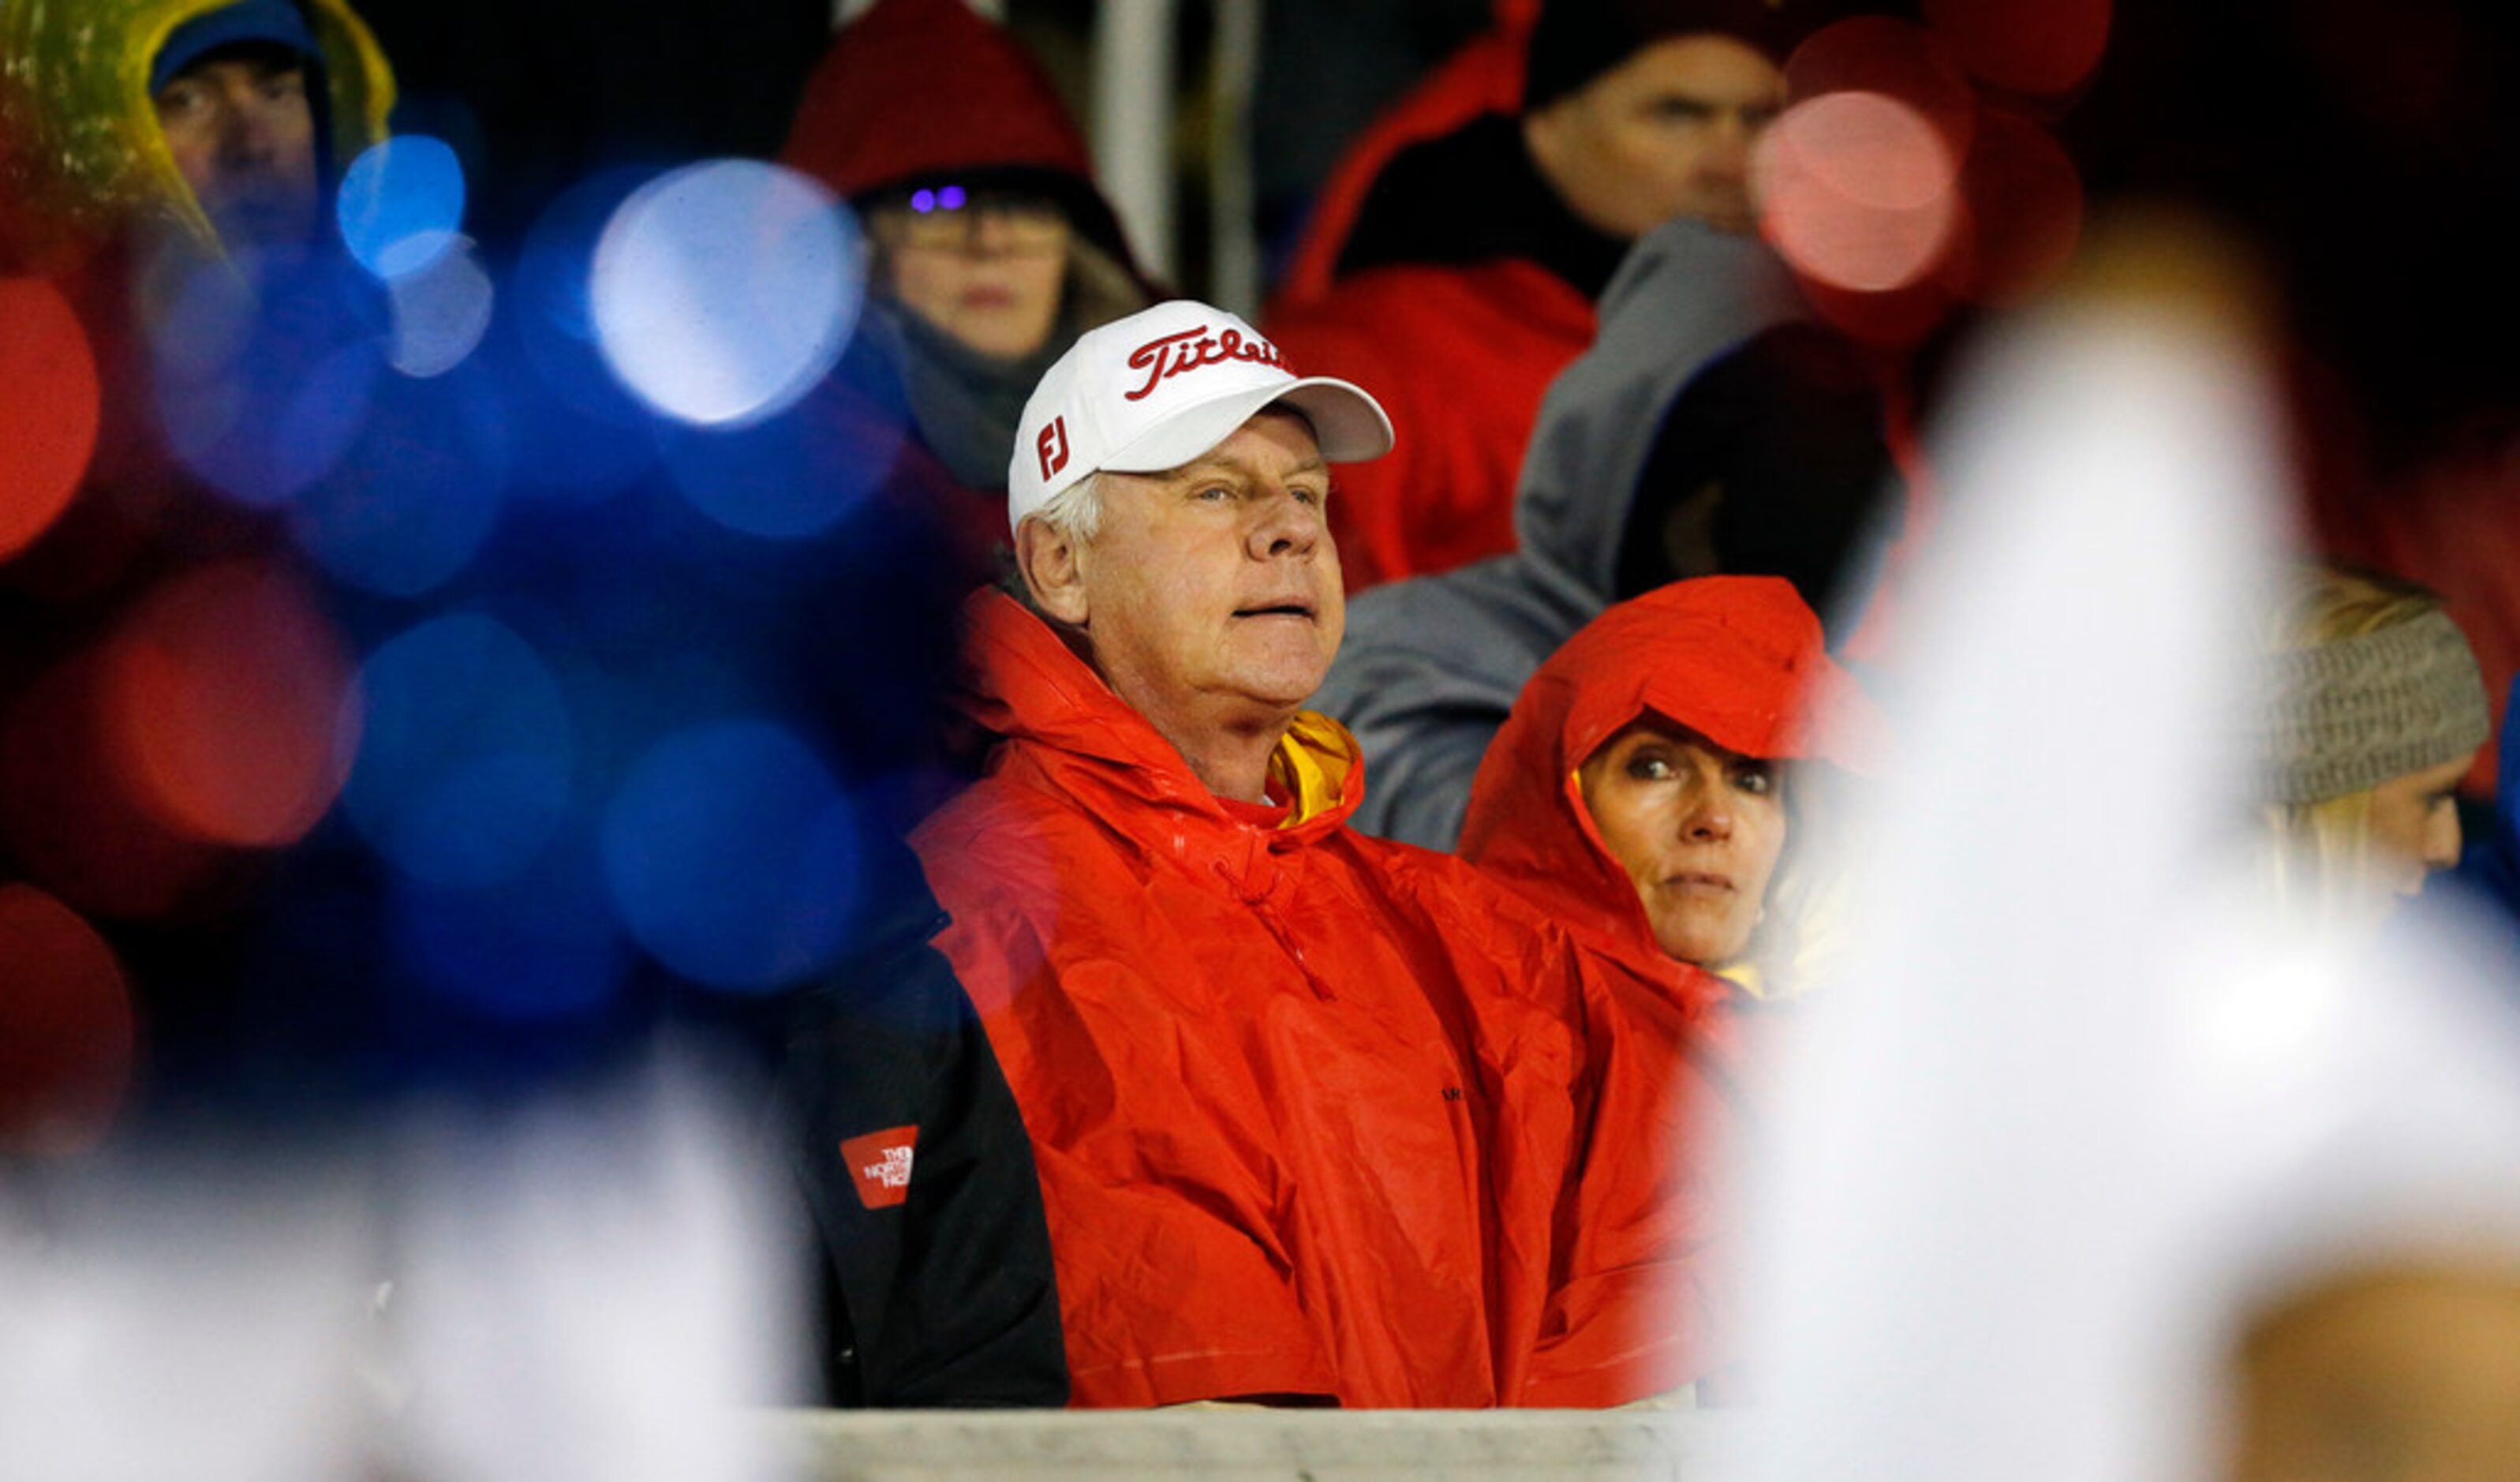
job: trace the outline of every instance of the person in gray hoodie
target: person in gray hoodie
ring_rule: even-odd
[[[1518,550],[1455,570],[1377,587],[1351,603],[1347,640],[1313,705],[1348,725],[1373,764],[1376,782],[1353,820],[1365,831],[1447,851],[1455,845],[1480,759],[1527,679],[1557,647],[1612,603],[1682,577],[1718,573],[1784,575],[1820,612],[1833,613],[1873,525],[1872,508],[1890,467],[1879,395],[1855,350],[1815,323],[1784,266],[1763,244],[1682,218],[1640,240],[1603,294],[1597,341],[1551,385],[1521,469],[1515,516]]]

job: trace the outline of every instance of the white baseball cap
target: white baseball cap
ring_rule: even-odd
[[[1395,443],[1390,421],[1372,396],[1344,380],[1297,377],[1284,368],[1276,347],[1238,316],[1193,300],[1171,300],[1088,332],[1051,367],[1024,405],[1008,478],[1010,529],[1093,472],[1158,472],[1179,467],[1213,449],[1261,409],[1283,403],[1307,417],[1325,460],[1356,463],[1383,456]]]

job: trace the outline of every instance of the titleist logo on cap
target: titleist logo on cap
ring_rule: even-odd
[[[1226,361],[1242,361],[1283,368],[1280,353],[1273,344],[1255,335],[1247,338],[1233,327],[1212,337],[1205,324],[1148,341],[1132,351],[1125,363],[1132,369],[1148,371],[1146,383],[1124,394],[1129,401],[1141,400],[1152,393],[1160,382]]]

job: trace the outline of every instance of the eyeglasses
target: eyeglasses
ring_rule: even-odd
[[[1012,252],[1041,252],[1064,247],[1070,231],[1063,211],[1050,200],[1022,193],[967,188],[952,184],[893,194],[872,204],[870,214],[881,232],[898,246],[949,250],[977,244],[984,220],[997,222],[1000,230],[999,246]]]

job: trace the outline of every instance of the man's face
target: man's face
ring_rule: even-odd
[[[1296,413],[1259,413],[1199,460],[1160,474],[1103,474],[1101,532],[1080,559],[1087,631],[1096,664],[1119,695],[1151,718],[1207,716],[1297,707],[1320,687],[1344,633],[1343,586],[1335,547],[1325,521],[1329,476],[1308,421]]]
[[[306,67],[294,54],[279,47],[238,47],[212,52],[174,76],[154,98],[158,119],[179,171],[230,250],[308,241],[318,230],[321,197]]]
[[[1528,116],[1524,125],[1535,157],[1575,214],[1605,234],[1631,240],[1677,216],[1694,216],[1726,231],[1747,232],[1757,219],[1749,189],[1749,154],[1758,134],[1783,106],[1786,79],[1777,66],[1755,49],[1729,36],[1701,34],[1659,40],[1585,86]]]

